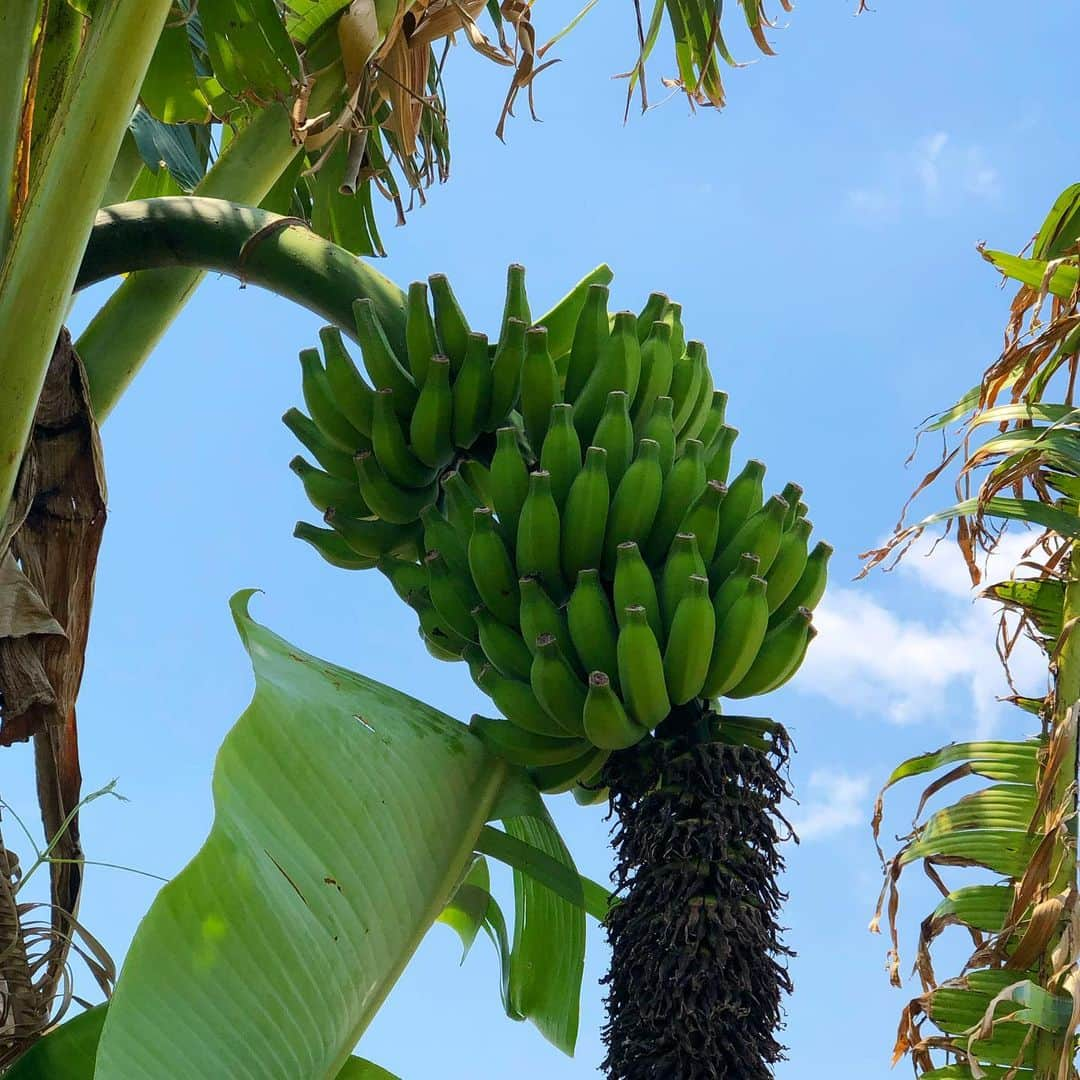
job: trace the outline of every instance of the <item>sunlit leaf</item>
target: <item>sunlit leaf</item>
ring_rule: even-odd
[[[233,601],[234,618],[255,667],[256,695],[219,750],[213,782],[215,820],[207,841],[189,865],[162,889],[134,937],[105,1025],[97,1061],[100,1078],[166,1075],[182,1080],[218,1076],[289,1080],[334,1076],[468,865],[479,829],[493,806],[505,770],[462,725],[399,692],[303,653],[249,618],[247,594],[239,594]]]

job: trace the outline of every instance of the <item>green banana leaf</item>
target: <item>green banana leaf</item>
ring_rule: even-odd
[[[102,1028],[108,1011],[108,1004],[103,1004],[88,1010],[62,1024],[36,1043],[5,1075],[7,1080],[93,1080],[95,1073],[95,1059]],[[351,1056],[336,1076],[334,1080],[399,1080],[395,1075],[368,1060]]]
[[[1033,254],[1037,259],[1049,259],[1058,258],[1072,252],[1080,235],[1080,183],[1069,185],[1058,197],[1038,233],[1032,248]]]
[[[255,667],[255,697],[220,748],[213,781],[215,819],[209,838],[190,864],[161,891],[135,935],[107,1016],[98,1054],[96,1080],[223,1077],[289,1080],[337,1076],[374,1013],[470,865],[473,847],[499,793],[506,770],[462,724],[396,691],[303,653],[249,618],[249,591],[232,599],[234,620]]]
[[[1074,264],[1064,264],[1056,267],[1047,280],[1049,260],[1025,258],[1000,251],[986,249],[982,251],[983,257],[998,269],[1002,274],[1034,289],[1041,290],[1045,286],[1051,294],[1066,299],[1070,297],[1080,278],[1080,269]]]

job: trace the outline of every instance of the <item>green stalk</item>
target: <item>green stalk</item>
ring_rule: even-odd
[[[145,270],[126,279],[89,323],[75,346],[86,368],[92,405],[99,423],[104,420],[201,281],[202,269]],[[293,141],[289,114],[283,106],[274,103],[264,108],[232,141],[193,192],[195,195],[258,206],[300,150]],[[331,108],[343,88],[340,65],[320,73],[309,101],[309,114],[316,115]]]
[[[370,298],[391,345],[404,352],[404,295],[399,288],[363,261],[290,218],[255,208],[241,206],[222,200],[188,197],[166,197],[125,203],[99,211],[75,286],[77,290],[119,274],[177,266],[196,272],[211,270],[263,287],[303,305],[355,338],[356,330],[351,307],[358,297]]]
[[[1058,867],[1057,876],[1048,887],[1047,896],[1062,896],[1077,888],[1078,880],[1077,853],[1077,734],[1075,725],[1070,723],[1069,713],[1080,701],[1080,546],[1072,544],[1063,610],[1064,643],[1058,657],[1054,691],[1054,708],[1050,742],[1059,731],[1069,738],[1064,759],[1055,781],[1050,810],[1055,810],[1070,800],[1071,814],[1059,828],[1059,836],[1050,865]],[[1070,1032],[1067,1042],[1063,1033],[1038,1030],[1035,1051],[1035,1080],[1059,1080],[1061,1061],[1070,1059],[1073,1037]],[[1040,983],[1044,988],[1062,992],[1051,984],[1056,964],[1053,955],[1069,925],[1069,913],[1065,912],[1061,926],[1046,947],[1040,967]]]
[[[172,0],[114,0],[98,4],[88,39],[66,91],[57,118],[57,130],[47,146],[32,194],[13,236],[0,276],[0,339],[4,352],[0,370],[0,520],[4,518],[29,433],[39,394],[94,217],[137,98],[137,94]]]
[[[10,239],[11,231],[16,159],[26,83],[32,53],[33,31],[40,13],[40,0],[5,0],[0,7],[0,181],[2,196],[0,207],[0,264],[2,264]]]

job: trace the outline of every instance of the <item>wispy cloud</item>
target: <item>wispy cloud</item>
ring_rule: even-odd
[[[849,189],[845,197],[848,209],[853,216],[867,224],[880,224],[895,221],[906,211],[937,212],[948,210],[961,199],[991,201],[1000,194],[1000,175],[989,161],[983,148],[973,143],[957,142],[948,132],[936,131],[922,136],[908,149],[883,154],[877,178]]]
[[[806,786],[809,796],[789,814],[794,828],[801,841],[811,841],[829,837],[847,828],[865,823],[868,816],[867,808],[871,782],[868,776],[830,770],[814,770]]]
[[[956,737],[988,737],[1000,723],[1001,707],[995,699],[1009,691],[995,648],[996,608],[987,601],[974,602],[970,579],[954,544],[946,542],[925,557],[928,546],[911,551],[896,573],[919,592],[921,613],[918,617],[905,617],[888,608],[871,582],[831,589],[814,619],[819,631],[796,685],[804,692],[817,694],[853,713],[904,724],[941,719],[959,699],[962,718],[956,725]],[[1039,694],[1045,689],[1046,660],[1035,646],[1022,641],[1009,664],[1020,689]],[[1003,580],[1023,555],[1024,537],[1008,535],[987,568],[986,581]]]

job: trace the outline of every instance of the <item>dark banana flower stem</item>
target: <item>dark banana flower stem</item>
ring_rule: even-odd
[[[785,863],[776,848],[791,832],[778,807],[789,790],[784,773],[790,745],[781,728],[774,732],[769,751],[722,740],[724,718],[693,703],[674,712],[648,740],[610,758],[602,780],[610,787],[613,845],[616,853],[615,894],[619,899],[605,922],[613,956],[608,974],[605,1073],[608,1080],[768,1080],[784,1051],[774,1036],[782,1025],[782,997],[792,989],[777,915],[785,898],[776,881]]]

